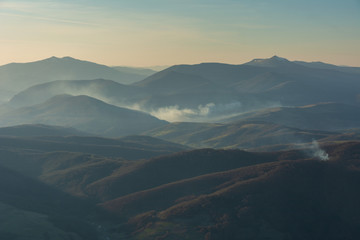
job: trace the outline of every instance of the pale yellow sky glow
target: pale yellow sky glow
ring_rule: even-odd
[[[221,62],[239,64],[255,58],[270,57],[275,54],[292,60],[321,61],[342,65],[360,66],[360,17],[356,15],[360,8],[354,1],[344,1],[342,8],[337,8],[338,15],[333,16],[333,8],[338,7],[335,3],[328,9],[321,9],[322,13],[316,14],[316,9],[304,15],[292,15],[291,11],[299,10],[297,4],[281,4],[281,0],[276,0],[271,7],[264,1],[236,1],[232,0],[216,1],[166,1],[162,0],[145,2],[144,0],[132,1],[93,1],[89,0],[67,1],[0,1],[0,65],[12,62],[25,62],[34,61],[54,56],[60,57],[67,56],[109,65],[146,66],[179,64],[184,63],[191,64],[203,62]]]

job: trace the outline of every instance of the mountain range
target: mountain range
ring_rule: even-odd
[[[139,78],[132,84],[127,86],[100,79],[108,79],[122,83],[130,83],[113,76],[120,73],[110,67],[68,58],[52,58],[37,62],[23,64],[28,71],[40,72],[39,68],[45,68],[49,71],[70,72],[69,68],[78,71],[82,69],[92,69],[84,71],[89,75],[74,74],[65,80],[77,80],[70,83],[64,81],[48,82],[65,78],[58,77],[53,73],[49,76],[36,76],[37,81],[29,79],[32,75],[17,67],[23,65],[11,64],[0,67],[0,71],[2,78],[3,90],[10,89],[7,85],[18,82],[23,88],[17,90],[18,95],[12,99],[13,104],[22,106],[42,101],[59,94],[88,95],[119,106],[138,106],[141,110],[155,113],[158,109],[176,107],[180,110],[189,109],[196,111],[199,107],[214,104],[213,108],[209,109],[208,114],[217,116],[225,114],[217,109],[225,107],[232,108],[231,112],[241,112],[273,106],[299,106],[324,102],[335,102],[358,105],[358,94],[360,73],[359,68],[342,67],[321,63],[292,62],[282,58],[275,56],[268,59],[257,59],[241,65],[234,65],[218,63],[206,63],[191,65],[179,65],[173,66],[144,78]],[[99,69],[114,70],[116,74],[103,74]],[[28,77],[21,80],[16,74],[24,73]],[[93,81],[77,81],[80,79],[91,80],[99,78]],[[8,68],[15,68],[14,72],[9,72]],[[21,93],[20,90],[25,90],[27,86],[32,87]],[[1,70],[8,73],[2,75]],[[47,63],[52,67],[45,66]],[[38,93],[43,90],[43,94]]]
[[[256,105],[264,106],[271,101],[286,106],[313,104],[321,102],[336,102],[357,104],[357,100],[359,85],[359,73],[339,71],[335,69],[327,69],[311,67],[307,67],[275,56],[269,59],[257,60],[241,65],[233,65],[214,63],[206,63],[194,65],[180,65],[171,67],[153,75],[142,81],[136,83],[137,86],[162,85],[161,82],[171,82],[175,73],[179,78],[177,82],[184,82],[180,79],[194,79],[194,77],[203,79],[203,84],[207,80],[210,89],[215,90],[213,95],[205,86],[204,95],[206,96],[201,95],[203,86],[195,80],[191,91],[196,92],[191,99],[193,100],[193,105],[206,104],[212,102],[216,104],[223,103],[229,103],[237,101],[242,103],[245,110]],[[177,92],[173,93],[169,96],[160,96],[164,99],[171,101],[172,97],[180,101],[177,101],[179,106],[187,107],[192,106],[186,102],[187,98],[178,97],[176,94],[182,95],[182,87],[190,88],[189,83],[185,82],[183,86],[176,85],[173,90]],[[153,100],[155,106],[158,103]],[[168,101],[163,101],[163,106],[164,104]]]
[[[245,64],[203,63],[191,65],[175,65],[157,72],[148,69],[107,66],[71,58],[51,58],[35,62],[0,66],[1,106],[0,111],[0,239],[75,240],[212,239],[282,239],[286,240],[319,239],[358,239],[360,226],[359,216],[360,152],[360,68],[339,66],[318,62],[291,61],[275,56],[267,59],[255,59]]]
[[[94,235],[105,232],[110,239],[153,239],[158,237],[168,239],[185,237],[191,239],[207,238],[216,239],[236,239],[240,236],[245,239],[262,238],[288,239],[325,237],[329,239],[336,239],[343,235],[354,236],[358,234],[357,207],[360,197],[356,188],[360,176],[358,170],[359,142],[344,142],[320,147],[329,154],[330,161],[322,161],[314,155],[308,154],[313,150],[307,149],[266,153],[254,153],[237,150],[225,150],[203,149],[180,152],[164,156],[132,161],[76,152],[44,152],[36,150],[29,151],[29,145],[12,147],[2,146],[0,164],[7,172],[1,174],[2,178],[10,179],[9,174],[18,180],[22,187],[31,187],[32,191],[16,191],[21,201],[14,201],[17,197],[8,194],[13,185],[4,184],[0,185],[2,209],[6,208],[9,215],[17,211],[30,217],[23,219],[21,224],[29,225],[32,219],[39,219],[43,215],[51,216],[48,221],[38,221],[39,225],[32,227],[42,234],[48,230],[51,237],[57,234],[68,234],[73,231],[75,239],[92,239],[86,237],[85,233]],[[111,216],[94,212],[95,205],[91,202],[115,215]],[[86,219],[90,217],[105,230],[95,229]],[[1,234],[5,236],[19,236],[7,227]],[[70,217],[68,211],[72,211],[76,204],[84,204]],[[79,147],[90,140],[80,137],[76,143]],[[73,197],[62,197],[59,191],[64,191]],[[51,194],[44,183],[56,189]],[[65,222],[70,222],[76,230],[69,229]],[[36,200],[42,194],[50,197]],[[84,216],[85,221],[72,222]],[[56,197],[60,202],[52,202],[52,197]],[[53,223],[58,229],[50,228]],[[314,226],[318,221],[323,224]],[[26,179],[26,184],[19,180]],[[33,204],[26,204],[25,199]],[[64,204],[68,209],[62,210]],[[34,187],[39,184],[43,187]],[[34,234],[33,239],[39,236]]]
[[[141,80],[153,72],[149,71],[142,71],[141,69],[137,72],[134,68],[131,72],[128,68],[113,68],[103,65],[87,61],[84,61],[68,57],[59,58],[55,57],[50,57],[50,58],[38,61],[26,63],[12,63],[0,66],[0,87],[4,93],[7,91],[8,98],[10,93],[15,93],[37,84],[58,80],[76,80],[83,79],[87,80],[100,78],[109,79],[121,83],[132,83]]]

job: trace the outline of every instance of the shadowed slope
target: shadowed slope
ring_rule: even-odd
[[[42,103],[51,98],[57,95],[66,94],[77,96],[78,95],[85,95],[102,100],[108,103],[124,104],[132,103],[134,99],[145,93],[139,88],[122,84],[109,80],[97,79],[95,80],[61,80],[39,84],[26,89],[17,94],[9,101],[8,105],[12,107],[17,107],[29,106]]]
[[[85,221],[87,217],[95,214],[95,207],[89,203],[76,199],[50,187],[44,184],[9,170],[0,165],[0,201],[1,219],[0,236],[7,237],[2,239],[31,239],[49,239],[49,237],[69,240],[74,239],[96,239],[96,232],[95,228]],[[21,229],[21,227],[27,227],[28,229]],[[4,223],[4,218],[7,219]]]
[[[0,124],[3,126],[22,124],[37,123],[52,125],[56,125],[76,128],[83,131],[104,136],[109,136],[113,137],[131,134],[139,133],[145,130],[160,126],[167,123],[158,119],[148,114],[138,111],[122,108],[107,104],[99,100],[86,96],[78,96],[60,95],[52,98],[44,103],[30,107],[17,109],[0,117]]]
[[[111,175],[88,186],[87,190],[89,194],[105,200],[111,199],[158,186],[172,182],[201,175],[228,170],[245,166],[274,161],[278,160],[279,156],[270,154],[250,153],[238,150],[223,150],[201,149],[191,151],[178,153],[171,155],[155,158],[133,164],[126,168],[121,168]],[[299,158],[303,155],[294,152],[288,155],[292,158]]]
[[[68,128],[56,126],[52,126],[39,124],[28,124],[24,125],[21,125],[9,127],[6,127],[0,128],[0,135],[3,136],[24,137],[48,136],[74,136],[72,135],[82,136],[89,135],[89,134],[77,130],[73,128]]]
[[[269,122],[302,129],[312,129],[330,131],[355,128],[359,126],[360,122],[360,108],[356,106],[338,103],[321,103],[298,107],[289,107],[273,108],[241,114],[226,120],[226,122],[233,122],[237,120],[240,122],[252,120]]]
[[[305,130],[289,127],[282,125],[260,121],[244,121],[246,120],[235,123],[223,124],[197,123],[173,123],[146,132],[148,135],[179,143],[195,147],[229,148],[233,148],[250,149],[257,152],[257,148],[275,145],[285,145],[295,148],[297,144],[301,144],[328,137],[337,135],[339,133],[314,130]]]
[[[307,160],[283,161],[255,165],[228,171],[206,175],[176,182],[126,196],[103,204],[104,207],[121,215],[134,216],[122,230],[129,233],[128,238],[153,239],[157,237],[164,239],[240,239],[354,239],[360,234],[359,230],[360,222],[358,218],[360,194],[356,189],[360,182],[359,159],[359,143],[346,143],[339,145],[334,145],[326,148],[330,156],[331,161],[323,162],[312,159]]]

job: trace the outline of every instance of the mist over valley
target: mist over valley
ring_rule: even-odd
[[[0,66],[1,105],[0,110],[0,207],[0,239],[98,239],[342,239],[355,239],[359,234],[359,208],[360,196],[357,187],[360,182],[359,166],[360,136],[360,68],[339,66],[317,62],[290,61],[276,56],[267,59],[256,59],[244,64],[205,63],[189,65],[174,65],[159,71],[142,68],[111,67],[69,57],[61,58],[54,57],[34,62]],[[32,231],[18,231],[17,226]]]

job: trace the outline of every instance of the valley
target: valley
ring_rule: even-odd
[[[69,57],[59,58],[54,57],[34,62],[0,66],[0,85],[4,93],[0,110],[0,239],[78,240],[151,239],[355,239],[359,235],[360,195],[357,188],[360,181],[360,68],[339,66],[316,62],[291,61],[275,56],[267,59],[256,59],[244,64],[205,63],[189,65],[175,65],[160,71],[121,67],[111,67]]]

